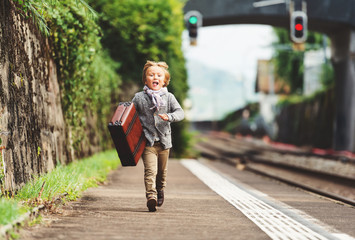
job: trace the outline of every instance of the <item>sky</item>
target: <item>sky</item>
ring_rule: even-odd
[[[190,88],[188,105],[192,106],[189,115],[191,120],[209,120],[209,118],[215,118],[219,119],[233,108],[236,109],[241,108],[247,101],[258,101],[258,95],[254,92],[257,64],[257,59],[270,59],[273,53],[271,45],[275,38],[272,27],[265,25],[222,25],[224,26],[203,27],[198,30],[197,46],[190,46],[187,30],[183,34],[183,50],[186,61],[186,65],[188,73],[188,81],[191,86],[195,80],[190,78],[197,75],[191,73],[194,69],[190,68],[196,62],[202,63],[207,68],[225,72],[233,76],[235,81],[239,82],[239,88],[242,85],[243,99],[236,99],[231,105],[229,98],[224,102],[220,100],[218,104],[230,104],[229,110],[221,111],[218,116],[212,116],[207,108],[204,114],[201,113],[203,107],[200,102],[195,102],[196,96],[191,95],[200,92],[196,90],[197,85]],[[206,81],[216,81],[216,79],[206,79]],[[215,89],[210,89],[209,95]],[[200,115],[197,116],[197,109]]]

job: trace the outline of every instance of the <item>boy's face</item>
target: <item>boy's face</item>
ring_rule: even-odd
[[[157,91],[161,89],[164,86],[165,82],[165,74],[164,70],[160,67],[156,66],[151,66],[153,67],[149,67],[146,72],[146,79],[145,84],[151,89],[155,91]]]

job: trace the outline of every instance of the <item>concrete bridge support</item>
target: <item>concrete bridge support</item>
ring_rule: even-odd
[[[351,53],[354,53],[354,49],[352,49],[351,44],[354,40],[355,33],[348,29],[344,29],[329,36],[331,40],[332,56],[332,63],[335,71],[336,91],[336,110],[334,133],[334,143],[333,143],[335,150],[342,150],[355,151],[355,60]]]

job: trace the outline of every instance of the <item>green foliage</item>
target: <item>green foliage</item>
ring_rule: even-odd
[[[28,15],[26,17],[32,16],[33,21],[38,27],[46,36],[50,36],[50,30],[47,24],[44,14],[46,9],[56,6],[57,6],[61,3],[57,0],[46,1],[42,0],[15,0],[13,1],[17,3],[19,9]],[[92,16],[96,16],[96,14],[94,10],[83,0],[76,0],[75,2],[77,6],[82,7],[90,12]]]
[[[277,74],[291,87],[291,95],[281,97],[278,103],[278,113],[276,117],[276,122],[278,126],[278,133],[276,137],[276,141],[284,142],[299,145],[306,145],[323,148],[327,148],[331,147],[333,137],[334,101],[334,72],[328,61],[322,65],[322,73],[319,77],[323,87],[313,94],[306,96],[302,95],[302,87],[304,66],[303,65],[304,52],[310,50],[317,50],[322,47],[326,40],[325,36],[317,33],[309,32],[304,51],[293,51],[292,44],[289,40],[287,30],[275,29],[278,39],[276,51],[274,58]]]
[[[164,61],[168,63],[171,76],[171,81],[168,87],[169,91],[173,92],[179,102],[182,104],[186,96],[188,89],[185,62],[181,48],[182,42],[181,34],[184,28],[183,11],[183,2],[179,0],[100,0],[98,1],[90,0],[89,3],[98,13],[100,17],[100,23],[103,33],[102,42],[104,47],[108,49],[111,57],[121,64],[117,72],[122,76],[123,82],[131,82],[143,87],[141,82],[143,67],[147,60]],[[176,155],[181,155],[188,148],[189,138],[187,132],[187,122],[177,123],[172,125],[173,130],[174,148]]]
[[[118,93],[118,87],[121,81],[116,72],[118,66],[108,55],[102,48],[100,40],[101,31],[96,22],[96,12],[83,0],[69,1],[71,0],[54,0],[50,1],[38,0],[15,0],[17,3],[18,8],[22,9],[26,15],[33,17],[34,21],[45,34],[49,37],[51,44],[53,56],[56,62],[61,90],[61,97],[64,116],[69,130],[70,141],[76,152],[77,157],[81,155],[81,144],[87,136],[85,131],[88,115],[93,115],[97,121],[97,129],[100,131],[95,134],[101,137],[101,142],[102,146],[106,146],[109,139],[106,128],[107,120],[110,110],[111,97]]]
[[[8,224],[12,222],[22,215],[26,210],[26,208],[22,207],[15,201],[10,199],[4,198],[0,198],[0,226]]]
[[[304,67],[303,63],[304,57],[304,53],[302,52],[281,51],[277,51],[274,57],[275,68],[277,72],[278,76],[290,86],[291,93],[298,93],[298,94],[302,93],[303,85],[303,79]]]
[[[45,17],[44,17],[43,13],[44,9],[47,5],[47,2],[43,1],[44,0],[38,1],[40,0],[13,0],[16,4],[17,2],[18,9],[22,10],[27,15],[26,17],[32,16],[33,21],[43,33],[47,36],[49,35],[49,29],[46,23]]]
[[[172,76],[171,86],[171,90],[176,94],[179,101],[183,100],[187,91],[186,70],[184,66],[185,63],[181,49],[182,41],[181,35],[184,28],[182,6],[182,2],[177,0],[157,0],[153,1],[149,0],[103,0],[99,1],[89,1],[97,11],[102,11],[101,16],[101,24],[104,34],[102,41],[104,46],[109,50],[113,59],[121,63],[119,72],[123,77],[124,81],[133,81],[141,86],[142,70],[146,60],[166,61],[170,67],[170,71]]]
[[[279,28],[273,28],[278,40],[274,43],[275,49],[275,53],[273,59],[275,66],[276,71],[278,75],[283,81],[289,85],[292,94],[301,94],[303,89],[304,59],[304,51],[294,51],[292,48],[292,42],[290,41],[289,32],[288,30]],[[305,45],[305,51],[311,50],[315,50],[321,48],[323,41],[323,36],[318,33],[308,31],[307,43]]]
[[[100,50],[99,33],[99,29],[95,22],[91,19],[87,18],[84,10],[75,6],[69,1],[62,1],[61,4],[50,9],[47,9],[50,18],[48,22],[51,32],[50,38],[53,44],[54,49],[53,54],[57,64],[60,83],[62,91],[62,100],[63,110],[67,124],[71,127],[73,145],[76,150],[79,150],[80,143],[85,136],[84,126],[86,122],[85,116],[85,108],[91,107],[92,98],[96,93],[96,86],[90,86],[94,81],[91,80],[88,73],[97,53],[98,55]]]
[[[4,166],[2,156],[2,150],[0,150],[0,197],[3,193],[3,189],[5,174],[4,170]]]
[[[323,35],[319,33],[308,31],[307,42],[308,48],[311,49],[317,49],[321,48],[323,41]]]
[[[280,28],[273,28],[274,31],[278,39],[277,43],[282,44],[288,44],[292,43],[290,41],[289,32],[287,30]]]
[[[94,6],[102,10],[101,25],[104,33],[103,40],[104,47],[109,48],[111,57],[122,64],[119,71],[126,81],[134,81],[140,83],[142,70],[143,66],[147,60],[164,60],[170,65],[173,72],[175,67],[172,63],[184,66],[184,61],[181,49],[181,35],[184,27],[183,22],[183,14],[182,9],[183,5],[181,1],[173,0],[116,0],[112,1],[106,0],[99,3],[94,3],[97,1],[90,1]],[[179,61],[171,62],[175,59]],[[182,80],[177,81],[185,82]]]
[[[308,96],[298,95],[293,95],[281,97],[279,102],[278,103],[279,106],[286,106],[294,104],[299,104],[303,102],[307,102],[310,103],[315,101],[322,95],[329,90],[333,88],[335,83],[334,80],[334,71],[332,67],[329,63],[324,63],[322,66],[322,72],[320,76],[320,80],[322,84],[322,88],[312,94]]]
[[[334,74],[332,66],[328,62],[323,64],[322,69],[322,73],[319,77],[323,86],[323,89],[310,96],[303,97],[300,93],[302,92],[303,84],[303,77],[304,67],[303,63],[304,55],[304,51],[293,51],[291,46],[292,44],[289,38],[289,32],[285,29],[273,28],[278,38],[278,42],[274,44],[276,48],[274,56],[274,61],[276,68],[277,74],[290,86],[292,95],[284,98],[280,100],[279,105],[284,106],[301,103],[302,102],[310,102],[315,100],[317,95],[333,87],[334,83]],[[305,51],[319,49],[322,47],[324,39],[323,35],[315,32],[308,32],[308,34]],[[289,48],[277,48],[280,44],[289,45]]]
[[[123,82],[133,82],[141,86],[141,72],[146,60],[167,61],[172,78],[169,90],[173,92],[181,104],[185,98],[188,88],[186,77],[185,63],[181,48],[182,41],[181,36],[184,28],[183,17],[183,2],[179,0],[113,0],[89,1],[99,16],[99,25],[97,24],[95,11],[83,0],[72,1],[68,0],[57,1],[31,0],[15,0],[27,14],[33,16],[38,25],[49,37],[51,43],[53,56],[56,61],[61,90],[63,111],[68,128],[70,141],[79,157],[82,144],[87,136],[85,129],[87,125],[87,116],[91,115],[98,119],[96,128],[100,131],[94,134],[100,136],[100,144],[107,147],[109,139],[106,126],[110,114],[112,104],[117,105],[118,96],[121,79],[117,73],[121,74]],[[178,133],[174,140],[183,148],[187,145],[187,138],[183,139],[184,133]],[[180,124],[174,132],[186,130],[185,124]]]
[[[86,117],[88,112],[98,116],[98,125],[102,131],[100,136],[107,136],[106,129],[102,129],[102,125],[106,126],[106,120],[110,112],[109,108],[111,100],[110,96],[117,91],[120,79],[115,72],[117,66],[102,49],[100,41],[100,28],[92,18],[87,16],[86,9],[72,3],[72,1],[65,0],[53,7],[47,9],[48,23],[51,30],[50,35],[51,42],[53,43],[53,54],[57,64],[60,83],[62,91],[62,103],[66,121],[71,130],[73,146],[79,156],[80,154],[80,144],[86,136],[85,129],[87,121]]]
[[[80,161],[74,162],[66,166],[59,165],[51,172],[45,175],[36,177],[19,190],[15,197],[16,200],[25,200],[37,198],[43,185],[43,191],[41,197],[44,200],[52,200],[50,199],[65,193],[68,193],[67,199],[73,200],[80,196],[83,191],[90,187],[95,187],[100,182],[104,182],[108,173],[112,170],[117,168],[120,162],[115,151],[109,151],[107,152],[100,153],[88,158],[84,159]]]
[[[112,100],[117,98],[115,97],[119,95],[120,91],[119,87],[122,81],[120,76],[116,73],[116,69],[118,69],[119,65],[118,63],[113,61],[110,57],[106,50],[102,49],[101,54],[96,55],[90,67],[90,71],[88,72],[88,76],[90,80],[89,85],[94,88],[93,90],[94,94],[91,95],[91,103],[92,112],[96,115],[95,117],[97,120],[97,130],[100,130],[97,133],[100,139],[99,141],[102,149],[107,149],[111,142],[111,137],[108,132],[107,127],[108,119],[112,117]]]
[[[67,193],[66,200],[73,200],[80,196],[82,192],[88,188],[97,186],[97,184],[105,181],[109,172],[118,167],[120,163],[116,151],[106,151],[80,161],[74,162],[66,166],[59,166],[51,172],[39,177],[35,177],[32,181],[27,183],[18,192],[13,199],[7,198],[0,198],[0,226],[13,222],[15,220],[29,209],[24,203],[50,201],[64,193]],[[40,198],[41,201],[38,201],[39,194],[41,191],[43,185],[43,191]]]
[[[289,50],[281,49],[276,48],[273,60],[275,68],[277,74],[284,82],[290,86],[291,93],[301,93],[303,86],[303,71],[304,73],[303,65],[304,53],[300,52],[292,51],[290,47]],[[287,30],[283,29],[274,28],[274,31],[278,37],[278,41],[275,45],[281,44],[287,46],[291,46],[291,43],[289,39],[289,34]]]
[[[322,72],[320,78],[322,84],[325,89],[327,89],[333,87],[335,83],[334,70],[332,66],[328,63],[324,63],[322,67]]]

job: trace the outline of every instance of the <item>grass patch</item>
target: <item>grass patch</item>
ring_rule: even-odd
[[[87,188],[94,187],[105,181],[109,172],[115,169],[120,165],[120,161],[115,150],[109,150],[111,151],[102,152],[85,159],[71,163],[65,166],[58,166],[49,173],[41,176],[37,176],[31,181],[25,184],[15,195],[12,199],[4,198],[0,198],[0,226],[5,225],[11,222],[26,211],[26,207],[53,201],[59,196],[65,196],[65,199],[70,200],[74,200],[81,196],[81,195]]]
[[[2,198],[0,200],[0,226],[3,225],[5,225],[12,222],[26,212],[27,208],[22,206],[16,201],[12,199]]]
[[[18,200],[27,200],[34,199],[39,197],[44,200],[50,200],[54,197],[64,194],[67,194],[67,199],[74,200],[79,197],[81,193],[90,187],[95,187],[99,183],[105,181],[108,173],[112,170],[118,167],[120,162],[115,151],[110,151],[93,155],[95,156],[71,163],[65,166],[58,166],[51,172],[42,176],[36,177],[19,190],[15,197]]]

